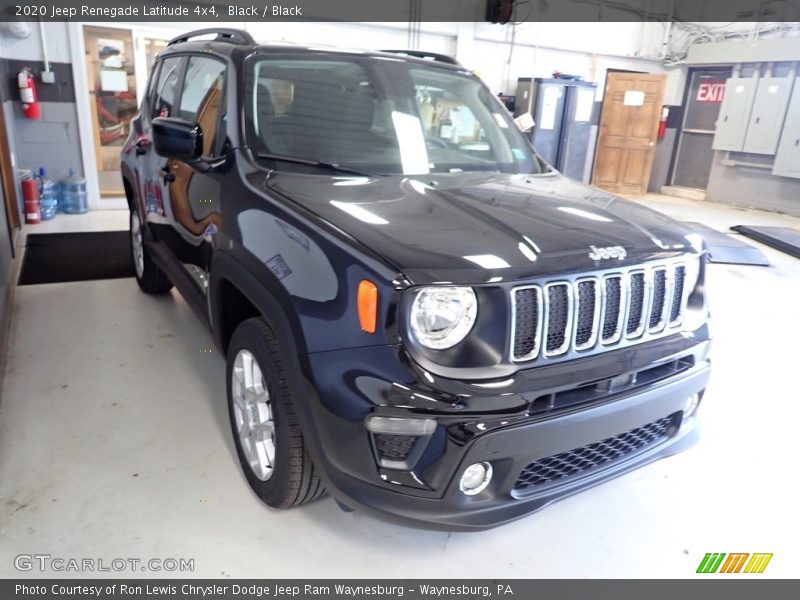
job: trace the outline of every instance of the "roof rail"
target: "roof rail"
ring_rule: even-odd
[[[227,42],[239,45],[251,45],[256,43],[248,32],[241,30],[229,28],[210,28],[192,31],[174,38],[168,42],[168,46],[179,43],[185,42],[191,39],[202,35],[217,34],[217,36],[213,41]]]
[[[412,57],[436,61],[458,66],[462,66],[452,57],[447,55],[417,50],[397,50],[385,49],[380,52],[404,55]]]

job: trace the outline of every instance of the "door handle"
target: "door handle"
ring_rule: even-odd
[[[175,176],[170,170],[169,165],[164,165],[166,166],[159,171],[165,183],[170,183],[175,181]]]
[[[150,145],[150,140],[146,136],[140,135],[133,144],[137,155],[144,155],[147,151]]]

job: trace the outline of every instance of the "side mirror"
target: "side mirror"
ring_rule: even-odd
[[[169,117],[159,117],[152,120],[152,138],[155,151],[161,156],[168,158],[173,158],[184,161],[191,161],[201,157],[203,148],[203,135],[201,127],[197,124],[182,119]]]

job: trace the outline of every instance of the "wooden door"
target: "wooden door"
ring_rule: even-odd
[[[646,193],[651,171],[666,80],[666,75],[638,73],[608,73],[606,83],[593,174],[593,185],[615,193],[639,195]]]
[[[12,253],[14,255],[14,242],[16,231],[20,228],[20,224],[18,199],[13,172],[10,149],[8,143],[8,138],[5,123],[5,116],[4,111],[0,107],[0,172],[2,183],[2,194],[4,201]]]

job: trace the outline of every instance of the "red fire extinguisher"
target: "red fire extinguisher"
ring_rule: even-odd
[[[658,139],[663,139],[665,135],[668,122],[669,114],[669,106],[663,106],[659,123],[657,135]]]
[[[18,75],[18,84],[22,106],[24,116],[29,119],[37,119],[41,118],[41,113],[33,75],[28,67],[22,69]]]
[[[40,199],[38,182],[35,177],[27,176],[21,180],[24,204],[25,220],[27,224],[37,224],[41,222],[41,216],[39,200]]]

